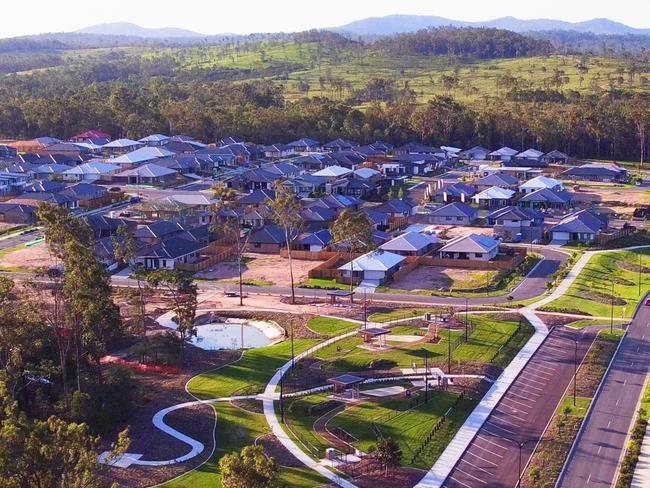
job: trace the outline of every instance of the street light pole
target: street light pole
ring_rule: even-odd
[[[611,302],[610,323],[610,334],[613,333],[613,329],[614,309],[614,280],[612,280],[611,287],[611,296],[610,294]]]
[[[364,300],[363,306],[364,320],[364,330],[366,330],[367,326],[367,301],[366,296],[367,298],[366,289],[364,286],[364,296],[363,300]]]
[[[576,401],[577,379],[577,366],[578,344],[578,340],[574,339],[575,348],[574,353],[574,368],[573,389],[573,402],[574,408],[576,405]]]
[[[466,304],[465,311],[465,341],[468,342],[468,299],[466,296],[465,301],[465,306]]]
[[[521,488],[522,468],[522,451],[525,441],[523,442],[518,442],[519,449],[518,470],[518,477],[517,488]]]
[[[642,255],[643,254],[639,253],[639,258],[638,277],[638,296],[642,295],[641,294],[641,280],[642,260]]]
[[[425,348],[425,404],[428,403],[428,352]]]
[[[292,368],[293,368],[295,364],[294,345],[294,327],[292,322],[291,325],[291,352],[292,364]]]
[[[448,373],[446,374],[451,374],[451,324],[449,321],[448,326]]]

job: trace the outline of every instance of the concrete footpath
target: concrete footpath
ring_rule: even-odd
[[[640,454],[634,473],[633,479],[631,484],[631,488],[647,488],[650,484],[650,430],[646,429],[645,436],[642,445]]]

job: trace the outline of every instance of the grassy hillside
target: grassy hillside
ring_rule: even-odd
[[[132,58],[171,63],[178,74],[190,74],[194,72],[209,79],[272,80],[284,86],[286,99],[292,100],[307,96],[346,99],[353,91],[363,89],[372,78],[392,79],[397,89],[411,88],[420,102],[436,95],[452,95],[461,101],[472,101],[495,97],[510,90],[515,85],[525,89],[547,89],[574,90],[583,94],[591,93],[597,90],[622,89],[632,91],[645,91],[649,89],[650,66],[640,61],[634,63],[622,58],[568,55],[539,56],[522,58],[470,61],[446,56],[404,55],[397,56],[376,47],[352,44],[344,48],[329,47],[324,43],[285,41],[265,41],[240,45],[195,47],[129,47],[76,50],[65,51],[61,55],[64,64],[71,67],[81,64],[94,64],[109,60]],[[452,80],[451,85],[442,81],[443,74]]]

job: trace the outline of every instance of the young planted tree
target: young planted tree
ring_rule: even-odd
[[[291,244],[297,235],[302,224],[302,220],[300,216],[301,206],[295,194],[291,188],[286,187],[281,183],[275,187],[276,197],[269,205],[272,212],[272,216],[275,223],[282,229],[284,233],[289,265],[291,288],[291,298],[292,304],[295,304],[295,291],[292,256]]]
[[[249,230],[244,228],[239,215],[231,207],[230,203],[221,202],[214,207],[214,217],[209,228],[210,232],[216,235],[218,239],[224,240],[227,245],[232,244],[235,252],[238,266],[239,288],[239,292],[240,306],[243,306],[243,289],[242,268],[244,255],[247,249],[250,234]]]
[[[352,253],[357,252],[367,252],[374,248],[374,242],[373,237],[374,227],[372,222],[366,214],[361,211],[357,211],[347,208],[336,219],[331,229],[333,242],[348,249],[350,254],[350,292],[353,288],[353,270]]]
[[[198,332],[196,330],[195,320],[197,304],[197,287],[192,278],[190,273],[183,271],[164,269],[158,269],[148,273],[147,278],[148,283],[154,288],[161,288],[168,292],[172,298],[173,310],[175,314],[174,321],[177,325],[176,331],[178,334],[180,342],[181,359],[184,363],[185,343]]]
[[[151,289],[146,279],[147,270],[142,266],[133,266],[131,276],[136,280],[137,286],[137,293],[135,300],[131,300],[135,314],[134,318],[139,330],[143,348],[142,351],[141,362],[146,362],[148,355],[147,321],[146,304],[148,298],[151,294]],[[134,262],[137,255],[137,250],[136,241],[132,231],[128,226],[122,225],[117,230],[116,235],[112,237],[114,252],[116,260],[121,264],[127,266]]]
[[[278,473],[278,466],[274,458],[267,457],[262,446],[246,446],[239,452],[229,453],[222,457],[219,463],[222,476],[222,481],[224,488],[271,488],[279,486]]]
[[[373,454],[385,470],[385,476],[387,476],[389,468],[393,468],[399,466],[402,456],[402,452],[399,446],[392,438],[388,437],[378,441],[375,447]]]

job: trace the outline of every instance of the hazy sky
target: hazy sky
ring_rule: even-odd
[[[537,18],[551,18],[570,21],[578,21],[601,17],[605,17],[636,27],[650,28],[650,1],[643,0],[453,0],[225,0],[111,0],[104,2],[93,2],[86,0],[3,0],[0,12],[0,37],[49,32],[72,31],[92,24],[123,21],[136,23],[145,27],[180,27],[206,34],[294,31],[339,25],[370,16],[382,16],[392,14],[412,14],[435,15],[461,20],[475,21],[510,16],[526,19]]]

